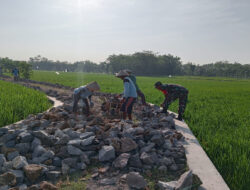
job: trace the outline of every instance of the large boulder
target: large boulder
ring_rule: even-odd
[[[142,167],[142,163],[140,159],[138,152],[137,154],[131,156],[129,160],[129,166],[140,168]]]
[[[44,181],[40,183],[40,189],[47,190],[58,190],[58,188],[54,185],[46,181]]]
[[[80,149],[75,147],[71,145],[68,145],[67,148],[68,153],[71,155],[79,156],[80,155],[84,153],[80,150]]]
[[[7,185],[12,186],[16,185],[16,176],[11,172],[7,172],[1,175],[0,176],[0,186],[4,186]]]
[[[42,155],[48,151],[41,145],[37,145],[36,148],[35,147],[33,154],[32,152],[32,156],[33,158],[38,157]]]
[[[113,146],[103,146],[101,150],[99,152],[99,161],[105,162],[103,161],[109,161],[115,158],[115,150]]]
[[[156,145],[161,146],[163,143],[164,145],[164,138],[162,134],[158,134],[154,135],[151,139],[151,141],[155,143]]]
[[[122,154],[117,158],[116,159],[113,163],[113,165],[115,168],[119,168],[121,169],[125,167],[126,167],[126,166],[128,162],[129,157],[130,159],[130,154],[128,153],[124,153]]]
[[[55,181],[60,177],[61,173],[60,171],[50,171],[46,174],[48,179],[48,180],[53,181]]]
[[[41,176],[43,168],[42,166],[34,164],[29,164],[31,165],[27,165],[24,167],[24,171],[28,179],[32,182],[34,182]]]
[[[87,132],[80,134],[80,139],[85,139],[89,137],[94,136],[94,133],[92,132]]]
[[[158,181],[157,186],[159,190],[175,190],[175,189],[177,182],[178,181],[174,181],[168,182]]]
[[[50,151],[47,151],[40,156],[36,157],[32,159],[32,163],[37,164],[45,162],[46,160],[53,159],[54,155],[55,155],[53,151],[49,150]]]
[[[18,139],[19,138],[21,143],[28,143],[32,141],[34,137],[32,136],[33,135],[26,131],[23,132],[18,135]]]
[[[33,134],[34,136],[41,140],[42,144],[44,144],[48,146],[52,146],[54,143],[54,138],[47,134],[45,131],[41,130],[39,131],[34,131]]]
[[[99,183],[99,184],[104,186],[107,185],[114,185],[116,183],[116,179],[114,178],[103,178],[105,179],[101,179]]]
[[[130,138],[125,138],[127,137],[121,139],[121,152],[123,152],[123,153],[131,151],[137,148],[138,145],[136,144],[137,143]]]
[[[193,181],[193,175],[191,170],[188,171],[181,175],[181,176],[177,182],[176,189],[177,190],[187,189],[191,189]]]
[[[9,161],[12,161],[16,157],[21,155],[19,155],[19,152],[18,151],[14,151],[7,154],[7,158]],[[1,166],[1,163],[0,163],[0,166]],[[1,158],[0,158],[1,159]],[[0,162],[1,162],[1,161]]]
[[[91,136],[87,138],[83,140],[82,139],[81,146],[87,146],[91,144],[92,144],[92,143],[95,138],[95,136]]]
[[[29,152],[30,148],[30,143],[18,143],[20,144],[16,144],[15,148],[16,146],[16,148],[20,153],[21,154],[25,154]]]
[[[31,150],[34,151],[38,145],[41,145],[41,140],[37,138],[34,138],[32,142],[31,143]]]
[[[0,167],[6,162],[6,158],[5,158],[4,154],[0,154]]]
[[[14,158],[12,162],[13,166],[13,168],[19,170],[17,169],[21,169],[25,166],[28,165],[26,158],[22,156],[18,156]]]
[[[56,145],[63,145],[67,144],[70,140],[70,137],[68,135],[64,134],[63,133],[62,137],[61,137],[57,140]]]
[[[17,184],[21,184],[23,182],[24,178],[24,174],[22,170],[11,170],[11,174],[12,173],[15,175]]]
[[[158,158],[157,156],[156,153],[148,154],[150,153],[143,152],[140,157],[140,158],[144,164],[151,165],[155,164],[156,162],[157,164]]]
[[[147,185],[146,181],[145,180],[139,173],[135,172],[132,172],[128,173],[126,178],[127,182],[127,183],[129,186],[130,187],[137,189],[145,189]]]

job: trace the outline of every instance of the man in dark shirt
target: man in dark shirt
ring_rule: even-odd
[[[161,105],[163,108],[163,113],[167,113],[167,110],[170,104],[177,99],[179,99],[179,105],[178,116],[178,120],[182,120],[183,119],[183,115],[185,110],[188,96],[188,90],[185,88],[179,85],[173,84],[163,84],[159,81],[155,83],[155,88],[161,91],[162,91],[165,96],[165,100],[164,101]]]

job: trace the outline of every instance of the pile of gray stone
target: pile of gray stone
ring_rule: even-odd
[[[135,107],[135,114],[138,120],[136,122],[122,121],[119,119],[108,119],[100,109],[101,105],[96,96],[95,99],[95,114],[88,117],[81,115],[76,115],[72,113],[72,106],[70,97],[65,97],[66,103],[62,106],[50,109],[49,111],[35,115],[31,115],[21,122],[15,124],[0,128],[0,190],[10,189],[10,188],[22,190],[29,189],[58,189],[54,184],[63,176],[69,175],[75,172],[84,172],[91,165],[100,164],[101,168],[92,171],[92,179],[102,186],[120,186],[124,185],[124,188],[145,189],[147,186],[147,181],[141,175],[154,170],[161,172],[172,173],[178,178],[186,171],[187,165],[184,147],[182,145],[183,136],[175,130],[174,115],[167,115],[156,112],[160,109],[156,106],[150,106],[144,109],[139,106]],[[159,188],[164,189],[164,185],[159,182]],[[177,183],[173,183],[172,189],[176,188]]]

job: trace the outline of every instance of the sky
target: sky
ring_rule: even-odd
[[[17,60],[27,60],[31,57],[39,55],[46,57],[51,60],[67,61],[72,62],[77,61],[90,60],[98,63],[106,60],[110,54],[131,54],[141,51],[152,51],[159,54],[170,54],[180,57],[183,63],[191,62],[199,65],[225,60],[232,62],[238,62],[244,64],[250,64],[250,0],[144,0],[0,0],[0,57],[7,57]]]

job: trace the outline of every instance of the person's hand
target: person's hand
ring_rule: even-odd
[[[92,113],[90,111],[86,113],[86,115],[87,117],[91,115]]]
[[[117,94],[116,96],[115,94],[115,98],[120,98],[121,96],[121,94]]]
[[[120,102],[121,106],[125,101],[125,98],[123,98]]]
[[[95,105],[94,104],[93,102],[90,102],[90,106],[91,108]]]

